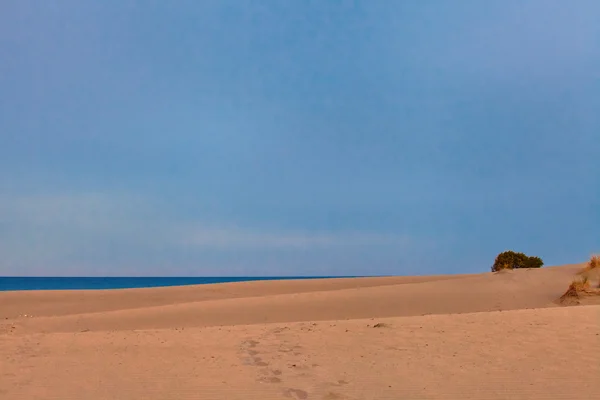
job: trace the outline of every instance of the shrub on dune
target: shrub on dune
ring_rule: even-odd
[[[528,256],[523,253],[519,252],[510,251],[506,251],[499,254],[496,258],[491,270],[495,272],[507,269],[532,268],[539,268],[543,266],[543,261],[540,257],[534,256]]]

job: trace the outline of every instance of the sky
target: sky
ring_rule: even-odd
[[[542,257],[547,265],[581,262],[600,248],[600,3],[595,0],[419,0],[317,0],[295,1],[258,0],[154,1],[9,0],[0,2],[0,275],[73,276],[392,275],[487,272],[499,252],[510,249]]]

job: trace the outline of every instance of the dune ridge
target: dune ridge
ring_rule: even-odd
[[[178,287],[97,291],[0,292],[0,399],[88,398],[93,399],[329,399],[518,399],[587,398],[600,390],[600,367],[595,349],[600,347],[600,306],[591,303],[573,307],[560,306],[558,299],[585,264],[575,264],[558,267],[451,276],[347,278],[315,280],[246,282]]]

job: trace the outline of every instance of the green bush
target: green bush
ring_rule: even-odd
[[[492,267],[492,273],[503,269],[532,268],[539,268],[543,266],[543,262],[541,258],[533,256],[528,256],[523,253],[511,251],[506,251],[499,254],[496,258],[494,263]]]
[[[542,259],[539,257],[533,256],[529,256],[525,261],[525,268],[541,268],[544,264]]]

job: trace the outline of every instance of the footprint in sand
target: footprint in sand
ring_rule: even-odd
[[[274,384],[281,383],[282,381],[280,378],[273,376],[269,377],[263,377],[256,380],[262,383],[270,383]]]
[[[284,342],[280,347],[279,346],[278,352],[283,353],[290,353],[294,352],[294,354],[298,354],[299,351],[302,350],[302,347],[298,345],[290,346],[286,345],[288,344]]]
[[[324,400],[349,400],[350,398],[340,394],[334,392],[330,392],[328,393],[321,398]]]
[[[268,366],[268,363],[261,360],[263,359],[259,357],[254,357],[252,358],[253,362],[253,365],[257,366],[264,367]]]
[[[305,391],[300,389],[288,388],[283,391],[283,395],[286,397],[296,400],[303,400],[308,399],[308,392]]]
[[[243,358],[243,363],[246,365],[262,367],[264,367],[268,366],[268,363],[262,360],[262,358],[253,356],[251,357],[247,357]]]
[[[283,375],[281,370],[274,369],[276,370],[267,370],[260,372],[265,375],[257,379],[258,382],[265,383],[270,383],[274,384],[283,382],[282,381],[282,380],[279,376]]]
[[[258,366],[263,367],[268,366],[268,363],[264,362],[261,357],[258,357],[259,351],[255,350],[256,346],[261,343],[253,339],[249,339],[242,342],[240,347],[242,351],[249,355],[250,357],[243,357],[243,363],[247,365]]]
[[[320,398],[323,400],[352,400],[356,399],[355,397],[351,397],[343,394],[332,391],[328,391],[328,392]]]
[[[281,334],[281,333],[286,331],[290,329],[289,327],[279,327],[274,329],[269,333],[271,333],[277,335]]]
[[[242,343],[242,347],[246,347],[251,349],[256,347],[256,346],[261,343],[255,340],[251,339],[250,340],[246,340],[243,342]]]

